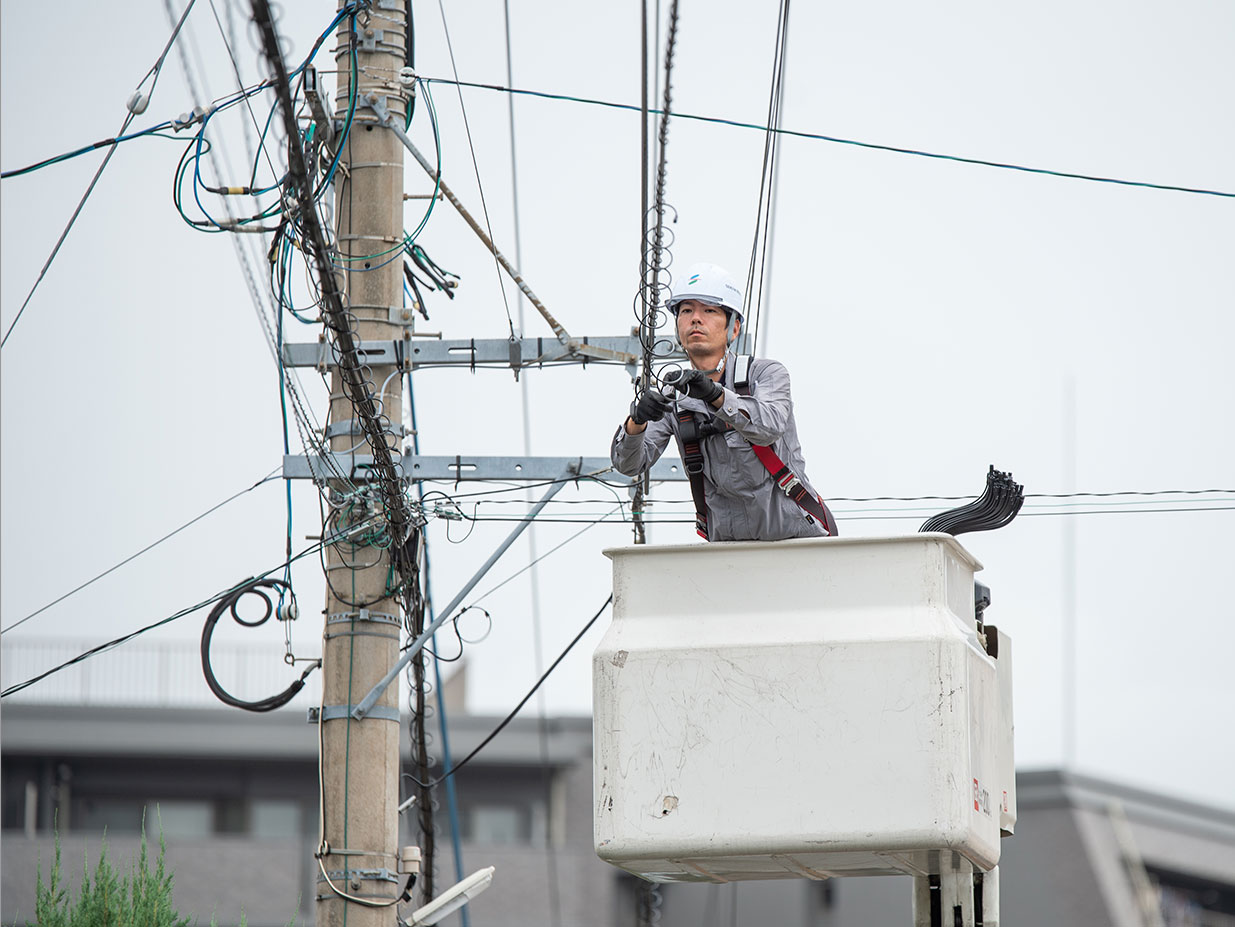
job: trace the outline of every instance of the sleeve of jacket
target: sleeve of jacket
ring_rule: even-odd
[[[659,459],[672,435],[672,429],[667,416],[659,421],[651,422],[641,434],[631,435],[626,432],[624,423],[618,427],[611,445],[611,461],[618,471],[629,476],[633,476],[649,468]]]
[[[771,445],[783,435],[792,415],[792,403],[788,370],[777,361],[768,361],[752,374],[751,396],[741,396],[729,388],[724,388],[724,400],[714,415],[732,426],[741,436],[754,445]]]

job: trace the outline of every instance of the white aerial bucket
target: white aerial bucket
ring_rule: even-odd
[[[599,857],[636,875],[659,882],[939,873],[967,861],[977,870],[990,871],[999,861],[1001,828],[1010,834],[1015,821],[1012,738],[1010,641],[990,626],[981,641],[974,616],[973,576],[981,565],[949,534],[920,534],[903,537],[625,547],[605,551],[615,565],[613,622],[594,655],[594,837]]]

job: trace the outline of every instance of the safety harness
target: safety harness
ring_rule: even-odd
[[[732,426],[709,416],[700,421],[691,410],[678,411],[677,438],[682,459],[690,484],[696,511],[696,531],[703,539],[708,540],[707,509],[703,476],[704,455],[702,446],[704,438],[732,430]],[[751,444],[752,451],[768,471],[776,485],[796,504],[803,510],[809,521],[818,522],[828,536],[836,536],[837,529],[834,517],[821,498],[811,493],[771,447]],[[737,355],[734,366],[734,391],[743,396],[751,395],[749,379],[752,355]]]

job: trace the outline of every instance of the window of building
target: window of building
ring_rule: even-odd
[[[458,798],[461,833],[463,841],[494,845],[539,845],[545,842],[548,825],[547,784],[545,770],[533,767],[505,766],[501,767],[470,767],[461,774],[458,789]]]
[[[72,817],[72,829],[78,831],[106,831],[111,834],[135,834],[141,832],[143,811],[145,803],[137,799],[102,798],[84,800],[77,804]],[[158,833],[156,824],[151,833]]]
[[[473,806],[470,810],[469,819],[470,826],[468,838],[474,842],[501,845],[527,843],[531,837],[528,817],[526,809],[508,805],[485,804]]]
[[[301,836],[303,812],[299,802],[285,799],[254,799],[251,805],[250,832],[253,836],[263,838],[289,838]]]
[[[214,830],[214,807],[212,802],[203,800],[161,800],[152,803],[153,807],[148,811],[147,834],[152,833],[155,827],[159,827],[166,837],[200,837],[210,835]]]
[[[136,834],[141,832],[144,820],[147,836],[156,837],[160,834],[168,838],[206,836],[214,831],[214,806],[209,800],[156,800],[148,803],[135,798],[95,798],[84,800],[79,804],[72,826],[77,831],[106,831],[111,834]]]
[[[1223,882],[1151,866],[1147,870],[1159,893],[1160,907],[1164,927],[1235,927],[1235,883]]]

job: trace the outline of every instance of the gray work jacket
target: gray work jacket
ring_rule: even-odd
[[[789,538],[825,536],[825,530],[775,485],[768,471],[751,450],[751,444],[770,445],[812,494],[816,494],[805,475],[805,465],[796,428],[788,371],[779,361],[753,359],[748,377],[750,396],[739,396],[733,389],[734,354],[728,352],[722,379],[724,398],[719,410],[699,400],[684,397],[676,399],[675,408],[706,414],[734,426],[732,430],[706,437],[702,443],[704,459],[703,474],[710,540],[777,540]],[[611,459],[617,470],[633,477],[656,462],[679,427],[674,410],[636,435],[627,435],[624,422],[618,429],[611,447]]]

